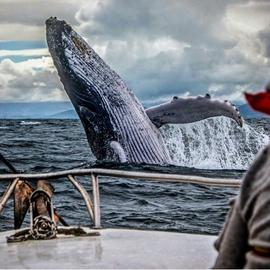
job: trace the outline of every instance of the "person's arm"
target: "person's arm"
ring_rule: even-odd
[[[259,190],[255,191],[257,194],[253,207],[248,223],[249,239],[249,250],[246,255],[246,263],[245,268],[270,268],[270,183],[269,185],[270,173],[267,180],[265,178],[265,185],[262,185]]]
[[[224,227],[218,239],[215,244],[216,248],[219,252],[215,264],[213,268],[218,269],[243,268],[245,264],[245,254],[247,250],[247,237],[248,239],[247,227],[243,219],[239,210],[239,204],[238,198],[231,207],[229,214],[227,217]]]

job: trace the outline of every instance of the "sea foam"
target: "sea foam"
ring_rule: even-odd
[[[22,121],[21,120],[20,125],[37,125],[41,124],[41,122],[35,121]]]
[[[269,143],[270,138],[265,134],[257,131],[245,122],[242,128],[237,125],[233,120],[225,117],[216,117],[197,122],[188,124],[170,125],[166,125],[161,128],[161,130],[164,140],[174,164],[178,165],[203,169],[247,169],[254,159],[259,150]]]

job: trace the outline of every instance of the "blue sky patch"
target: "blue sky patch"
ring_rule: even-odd
[[[40,56],[21,56],[17,55],[15,56],[10,56],[0,57],[0,62],[5,59],[9,59],[14,62],[17,63],[29,60],[30,59],[35,59],[43,57],[39,55]]]
[[[47,45],[45,41],[40,41],[36,40],[38,41],[0,41],[0,50],[17,50],[34,49],[43,48],[47,48]]]

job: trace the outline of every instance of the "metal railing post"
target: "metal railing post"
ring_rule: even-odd
[[[97,228],[101,228],[100,208],[100,201],[99,186],[98,177],[96,174],[92,173],[91,175],[92,181],[93,195],[94,213],[94,228],[99,229]]]
[[[90,198],[88,193],[85,189],[77,180],[74,176],[70,175],[68,175],[68,178],[74,186],[81,194],[85,202],[90,218],[94,223],[94,209],[93,204]]]
[[[3,195],[1,199],[0,200],[0,215],[3,209],[6,204],[7,201],[12,194],[15,188],[15,187],[19,180],[19,178],[16,178],[8,187],[6,191]]]

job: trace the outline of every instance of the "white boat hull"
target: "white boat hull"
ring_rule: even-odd
[[[6,237],[14,233],[14,231],[4,232],[0,233],[0,256],[1,268],[96,268],[94,269],[115,268],[121,269],[128,268],[209,268],[214,264],[217,254],[213,246],[216,236],[154,231],[150,231],[123,229],[102,229],[94,231],[100,232],[100,236],[80,237],[62,237],[52,240],[30,241],[15,243],[6,243]]]

